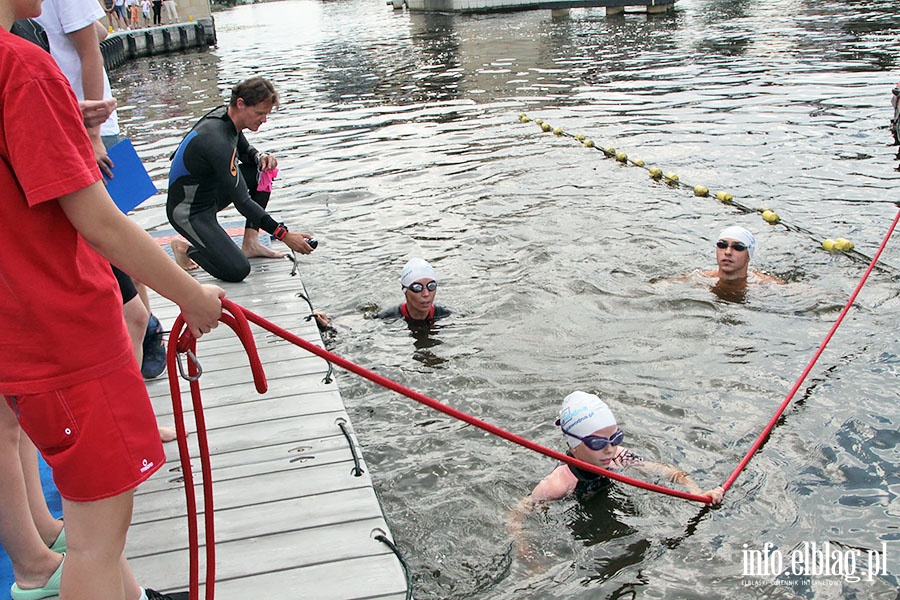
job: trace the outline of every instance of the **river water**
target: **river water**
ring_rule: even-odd
[[[336,332],[327,344],[340,355],[470,414],[555,449],[564,449],[554,421],[563,396],[579,388],[607,399],[627,434],[626,445],[648,458],[679,465],[706,489],[726,480],[808,364],[866,269],[897,212],[900,157],[889,132],[891,90],[900,76],[900,14],[895,1],[681,0],[668,15],[606,18],[602,10],[573,10],[569,18],[553,19],[548,10],[484,15],[417,14],[394,10],[376,0],[290,1],[243,6],[216,15],[218,46],[207,52],[139,60],[111,73],[123,124],[161,189],[165,189],[170,154],[195,119],[222,100],[234,82],[257,73],[274,80],[283,104],[250,142],[279,156],[281,172],[269,210],[295,228],[314,233],[321,246],[301,263],[302,278],[316,307],[332,315]],[[715,510],[622,485],[589,505],[560,501],[526,520],[527,557],[513,552],[505,525],[508,510],[555,466],[552,460],[496,438],[343,372],[338,380],[389,522],[412,570],[416,598],[896,598],[900,568],[898,345],[900,246],[892,239],[856,302],[769,439]],[[712,240],[729,223],[754,230],[759,246],[752,265],[787,281],[786,285],[756,286],[741,298],[720,298],[700,278],[679,276],[714,266]],[[427,336],[366,316],[400,300],[399,270],[412,255],[428,258],[439,272],[438,302],[455,313]],[[669,186],[577,142],[519,121],[520,112],[677,174],[687,186]],[[764,556],[765,567],[827,546],[831,571],[821,574],[799,563],[799,576],[779,580],[747,558]],[[770,226],[758,214],[692,195],[695,184],[732,193],[741,206],[773,208],[784,223]],[[133,214],[148,229],[167,228],[161,194]],[[858,255],[825,252],[819,241],[839,236],[854,240]]]

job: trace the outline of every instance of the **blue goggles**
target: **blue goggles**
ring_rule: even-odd
[[[592,450],[597,451],[605,449],[608,445],[617,446],[621,444],[624,439],[624,433],[620,428],[609,438],[600,437],[591,435],[582,437],[570,432],[564,428],[562,428],[563,433],[579,440]]]

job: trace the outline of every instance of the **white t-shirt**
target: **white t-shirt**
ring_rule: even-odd
[[[51,54],[72,86],[78,99],[84,101],[84,90],[82,82],[82,66],[77,50],[67,34],[92,25],[106,15],[96,0],[44,0],[42,4],[42,14],[36,19],[46,30],[50,46]],[[100,128],[101,135],[118,135],[120,131],[117,118],[117,112],[113,111],[110,117]],[[104,99],[112,98],[111,90],[108,77],[104,68],[103,72],[104,86]]]

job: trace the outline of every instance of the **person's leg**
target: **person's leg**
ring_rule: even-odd
[[[20,428],[14,413],[4,400],[0,409],[0,492],[0,542],[10,558],[16,583],[22,589],[33,589],[43,587],[59,567],[62,556],[50,550],[42,539],[32,519],[26,491],[25,479],[19,457]]]
[[[187,229],[178,221],[170,218],[170,222],[177,231],[188,240],[190,246],[179,240],[173,240],[171,244],[174,253],[180,252],[176,242],[185,246],[185,256],[215,277],[224,281],[233,282],[243,281],[250,272],[250,265],[248,259],[218,223],[215,212],[209,212],[191,215]]]
[[[249,221],[246,221],[244,234],[241,248],[244,254],[249,258],[259,257],[264,258],[283,258],[284,254],[259,242],[259,227]],[[245,163],[241,163],[239,167],[243,178],[247,185],[252,200],[265,209],[269,201],[271,192],[257,190],[258,184],[259,172],[255,165]]]
[[[43,542],[48,548],[55,543],[63,528],[63,523],[50,512],[42,485],[39,467],[37,450],[29,438],[22,433],[19,437],[19,456],[22,467],[29,507],[33,522]]]
[[[131,519],[133,503],[133,489],[117,496],[91,502],[75,502],[63,499],[63,505],[67,534],[68,548],[62,574],[61,595],[68,600],[96,600],[100,598],[114,600],[125,600],[124,585],[121,568],[121,563],[127,531]]]

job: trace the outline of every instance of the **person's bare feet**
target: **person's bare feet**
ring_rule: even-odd
[[[247,258],[268,258],[279,259],[284,257],[284,254],[264,245],[259,242],[259,231],[251,229],[245,229],[242,244],[242,250]]]
[[[174,428],[168,427],[159,426],[158,429],[160,438],[163,443],[167,443],[173,441],[177,439],[177,433]]]
[[[186,255],[190,247],[184,240],[174,239],[169,243],[175,259],[176,264],[186,271],[196,270],[199,266],[195,262]]]

